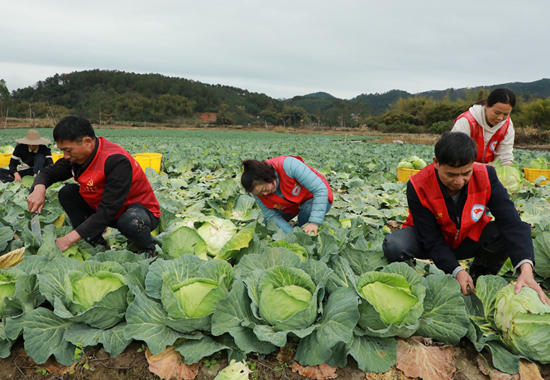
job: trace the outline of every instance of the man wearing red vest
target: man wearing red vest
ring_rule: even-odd
[[[79,184],[67,184],[59,192],[59,200],[75,229],[63,237],[57,239],[56,245],[63,251],[82,239],[93,245],[108,245],[101,235],[107,226],[115,227],[137,247],[138,252],[150,257],[154,256],[155,243],[150,233],[158,224],[161,213],[159,205],[147,178],[140,166],[129,153],[120,146],[112,143],[102,137],[96,137],[91,122],[79,116],[67,116],[58,123],[53,132],[54,139],[59,149],[64,153],[64,157],[40,172],[33,184],[34,189],[27,199],[30,212],[41,212],[44,205],[46,188],[52,184],[73,177]]]
[[[518,276],[515,290],[517,294],[524,285],[537,291],[542,301],[550,305],[550,302],[533,276],[534,252],[530,226],[521,220],[507,191],[499,181],[494,168],[490,166],[474,163],[477,154],[475,142],[467,134],[460,132],[448,132],[435,144],[435,157],[433,162],[411,178],[407,185],[407,196],[409,215],[402,229],[386,236],[383,245],[384,254],[390,262],[403,261],[414,258],[431,259],[438,268],[456,278],[465,296],[474,290],[474,284],[478,276],[486,274],[497,274],[509,256]],[[457,261],[475,257],[468,272]],[[487,214],[488,209],[494,217],[494,222]]]

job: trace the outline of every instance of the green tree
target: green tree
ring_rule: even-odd
[[[291,106],[285,105],[282,112],[283,121],[285,126],[288,125],[295,127],[301,126],[310,122],[310,117],[306,110],[301,107],[295,106]]]
[[[11,106],[12,108],[12,103],[13,103],[11,98],[10,93],[6,85],[5,80],[1,79],[0,80],[0,116],[5,117],[6,113],[7,115]]]
[[[517,117],[513,117],[519,126],[532,126],[546,130],[550,130],[550,97],[545,99],[538,99],[534,102],[522,104],[521,112]]]
[[[280,124],[282,119],[282,113],[278,111],[275,107],[271,106],[264,109],[260,112],[260,117],[271,124]]]

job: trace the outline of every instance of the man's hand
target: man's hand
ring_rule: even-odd
[[[45,198],[46,188],[44,185],[39,184],[34,187],[34,191],[27,197],[28,208],[31,213],[35,213],[36,212],[41,213],[43,207],[45,202]]]
[[[73,231],[66,235],[56,240],[56,244],[60,249],[63,253],[65,251],[71,246],[82,239],[80,235],[75,231],[73,229]]]
[[[474,283],[472,278],[466,270],[462,270],[457,273],[456,278],[460,285],[462,293],[466,296],[470,295],[470,292],[474,292],[475,288],[474,287]]]
[[[22,179],[19,173],[17,172],[15,172],[14,175],[14,180],[15,182],[19,182],[19,184],[22,180]]]
[[[317,235],[318,229],[318,225],[317,225],[313,223],[308,223],[303,227],[303,231],[310,235],[312,233],[314,234],[312,235]]]
[[[520,266],[521,273],[518,278],[515,287],[515,294],[517,294],[521,291],[522,287],[530,287],[538,293],[540,298],[542,302],[550,306],[550,301],[548,297],[543,291],[541,287],[535,280],[533,276],[533,269],[530,263],[525,263]]]

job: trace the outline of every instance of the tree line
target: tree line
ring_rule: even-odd
[[[207,84],[183,78],[170,77],[159,74],[138,74],[112,70],[89,70],[64,74],[57,74],[37,83],[33,86],[15,90],[10,93],[5,82],[0,79],[0,117],[33,118],[49,117],[57,119],[70,114],[81,114],[95,123],[140,123],[147,122],[185,125],[201,123],[196,114],[211,112],[216,114],[216,123],[226,125],[280,125],[285,127],[316,126],[353,128],[365,126],[382,131],[395,132],[426,132],[439,133],[449,129],[454,119],[476,101],[485,99],[492,87],[471,89],[447,90],[443,93],[434,91],[415,95],[397,89],[381,94],[363,94],[349,100],[343,100],[322,92],[283,100],[229,86]],[[550,93],[550,80],[540,80],[530,87],[525,84],[509,84],[518,96],[518,102],[513,112],[514,123],[517,127],[530,126],[550,130],[550,98],[543,96]]]

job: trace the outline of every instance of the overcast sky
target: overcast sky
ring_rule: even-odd
[[[382,93],[398,88],[413,93],[431,90],[500,84],[510,82],[530,82],[550,76],[550,50],[548,46],[550,34],[550,0],[475,0],[448,1],[436,0],[278,0],[269,2],[258,0],[126,0],[41,0],[2,0],[0,24],[0,79],[4,79],[9,90],[30,86],[55,74],[94,69],[116,70],[139,73],[155,73],[213,84],[230,85],[282,99],[323,90],[339,98],[349,99],[363,93]]]

